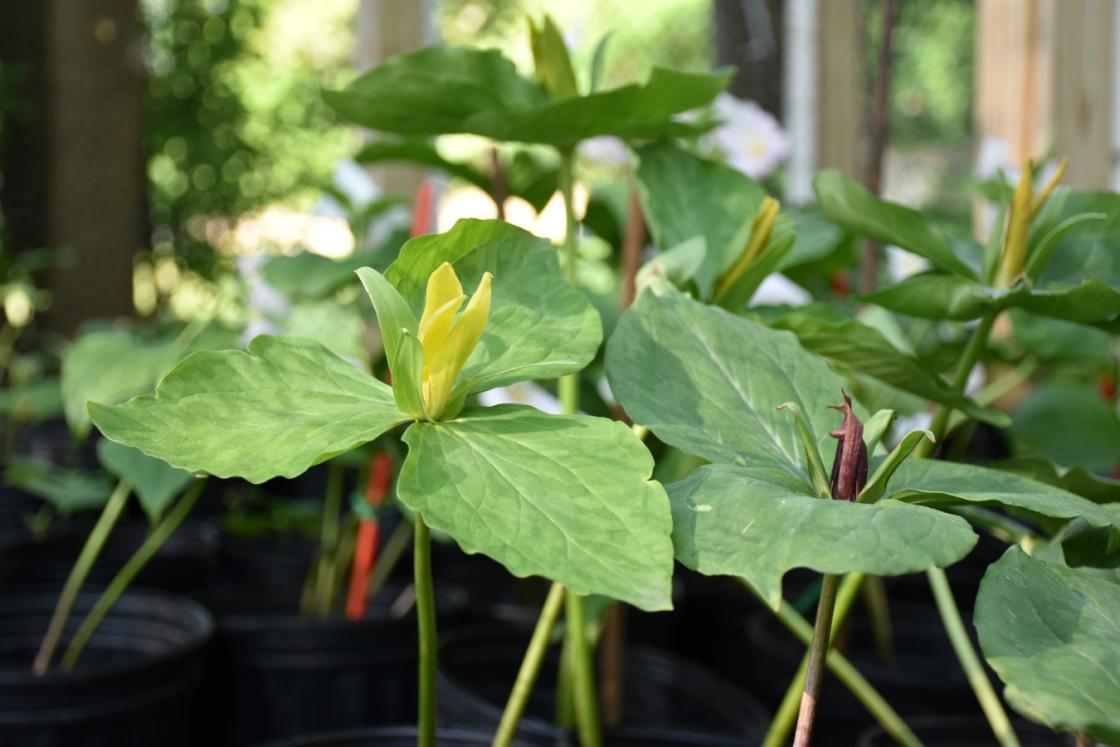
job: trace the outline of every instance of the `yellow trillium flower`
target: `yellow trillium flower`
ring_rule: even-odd
[[[718,281],[713,294],[713,301],[718,302],[734,285],[752,263],[756,261],[766,248],[769,242],[774,224],[780,210],[780,203],[768,195],[763,200],[753,222],[749,241],[746,247],[733,266],[727,270]]]
[[[486,326],[491,302],[491,273],[485,273],[478,287],[461,314],[456,316],[466,296],[452,266],[445,262],[430,276],[427,287],[424,311],[419,324],[418,335],[423,352],[422,393],[429,416],[434,420],[441,419],[451,401],[455,382],[463,366],[477,344]]]

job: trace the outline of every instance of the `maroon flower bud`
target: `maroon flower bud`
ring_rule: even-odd
[[[840,428],[830,432],[831,436],[838,439],[831,477],[831,494],[834,499],[854,501],[866,483],[868,474],[868,460],[867,447],[863,440],[863,425],[853,412],[850,399],[846,392],[842,392],[844,403],[830,407],[843,413],[843,420]]]

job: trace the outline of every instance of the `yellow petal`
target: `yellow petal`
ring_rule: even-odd
[[[455,382],[463,366],[476,346],[486,326],[491,298],[491,274],[486,273],[465,309],[439,344],[433,344],[430,349],[425,344],[425,394],[429,412],[434,419],[441,417],[450,401]]]
[[[1022,271],[1025,262],[1033,202],[1033,187],[1031,163],[1029,159],[1024,166],[1020,180],[1013,194],[1006,235],[995,287],[1008,288],[1016,280]]]
[[[451,299],[465,295],[456,273],[450,263],[443,262],[432,274],[429,278],[426,290],[425,308],[421,318],[421,329],[425,320],[447,304]]]
[[[713,302],[718,302],[731,288],[747,269],[762,253],[769,242],[773,226],[780,210],[780,203],[774,198],[767,196],[763,201],[753,221],[750,238],[746,247],[735,263],[718,281],[713,296]]]

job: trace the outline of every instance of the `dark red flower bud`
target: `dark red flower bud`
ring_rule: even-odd
[[[843,413],[843,420],[840,428],[830,432],[831,436],[838,439],[837,447],[831,474],[831,494],[834,499],[854,501],[866,483],[868,474],[868,459],[867,448],[863,438],[863,425],[853,412],[850,397],[842,391],[844,403],[830,407]]]

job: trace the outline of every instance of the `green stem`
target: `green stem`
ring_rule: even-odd
[[[872,576],[867,578],[863,586],[863,595],[870,619],[877,652],[881,660],[888,665],[894,665],[895,652],[893,631],[890,614],[888,595],[881,577]]]
[[[981,319],[959,361],[952,380],[952,387],[958,391],[963,391],[972,370],[986,346],[998,312],[987,312]],[[941,406],[933,418],[929,429],[939,443],[945,437],[949,420],[954,408],[948,406]],[[916,455],[920,457],[929,457],[936,445],[925,439],[917,448]]]
[[[824,574],[822,581],[822,585],[811,642],[795,734],[794,747],[809,747],[823,680],[826,657],[833,632],[832,621],[837,591],[838,579],[836,575]]]
[[[528,648],[522,663],[493,741],[491,747],[509,747],[513,739],[548,649],[549,641],[565,599],[565,587],[555,581],[550,589],[533,632]]]
[[[829,669],[861,703],[895,741],[905,747],[922,747],[922,743],[907,726],[903,720],[877,691],[839,651],[829,650],[826,660]],[[779,747],[785,743],[796,716],[808,660],[806,655],[768,732],[763,747]],[[837,632],[841,629],[858,593],[863,578],[861,574],[849,574],[842,581],[838,590],[832,629]],[[807,646],[811,643],[813,627],[784,599],[775,614],[784,625]],[[747,585],[758,598],[766,603],[751,587]]]
[[[435,747],[436,693],[436,624],[432,575],[430,530],[418,512],[415,517],[414,554],[414,578],[418,624],[419,654],[418,721],[418,747]]]
[[[117,522],[127,502],[131,487],[122,480],[112,492],[68,576],[31,669],[39,677],[47,672],[55,651],[58,646],[68,618],[78,594],[114,526]]]
[[[325,491],[323,514],[321,522],[321,534],[315,593],[315,608],[319,618],[329,617],[332,599],[335,553],[338,545],[340,514],[344,473],[342,467],[331,462],[328,466],[327,483]]]
[[[60,664],[62,671],[69,671],[75,666],[85,647],[104,619],[136,576],[164,544],[192,509],[206,484],[204,478],[195,481],[167,515],[156,524],[144,541],[110,582],[81,624],[66,650]]]
[[[571,656],[571,652],[568,638],[566,634],[561,645],[561,653],[557,678],[556,693],[555,724],[562,729],[569,730],[575,726],[575,710],[573,700],[573,683]]]
[[[568,638],[571,661],[572,688],[577,726],[581,747],[602,747],[602,737],[599,723],[597,697],[590,646],[588,640],[583,598],[567,589],[566,596],[567,622],[566,634]]]
[[[377,558],[375,568],[368,585],[367,598],[373,598],[389,577],[399,562],[412,539],[412,530],[407,521],[402,520],[389,537]]]
[[[944,571],[936,567],[930,567],[927,574],[936,603],[944,625],[957,656],[997,739],[1003,747],[1019,747],[1019,742],[998,696],[994,690],[973,647],[962,620]]]

